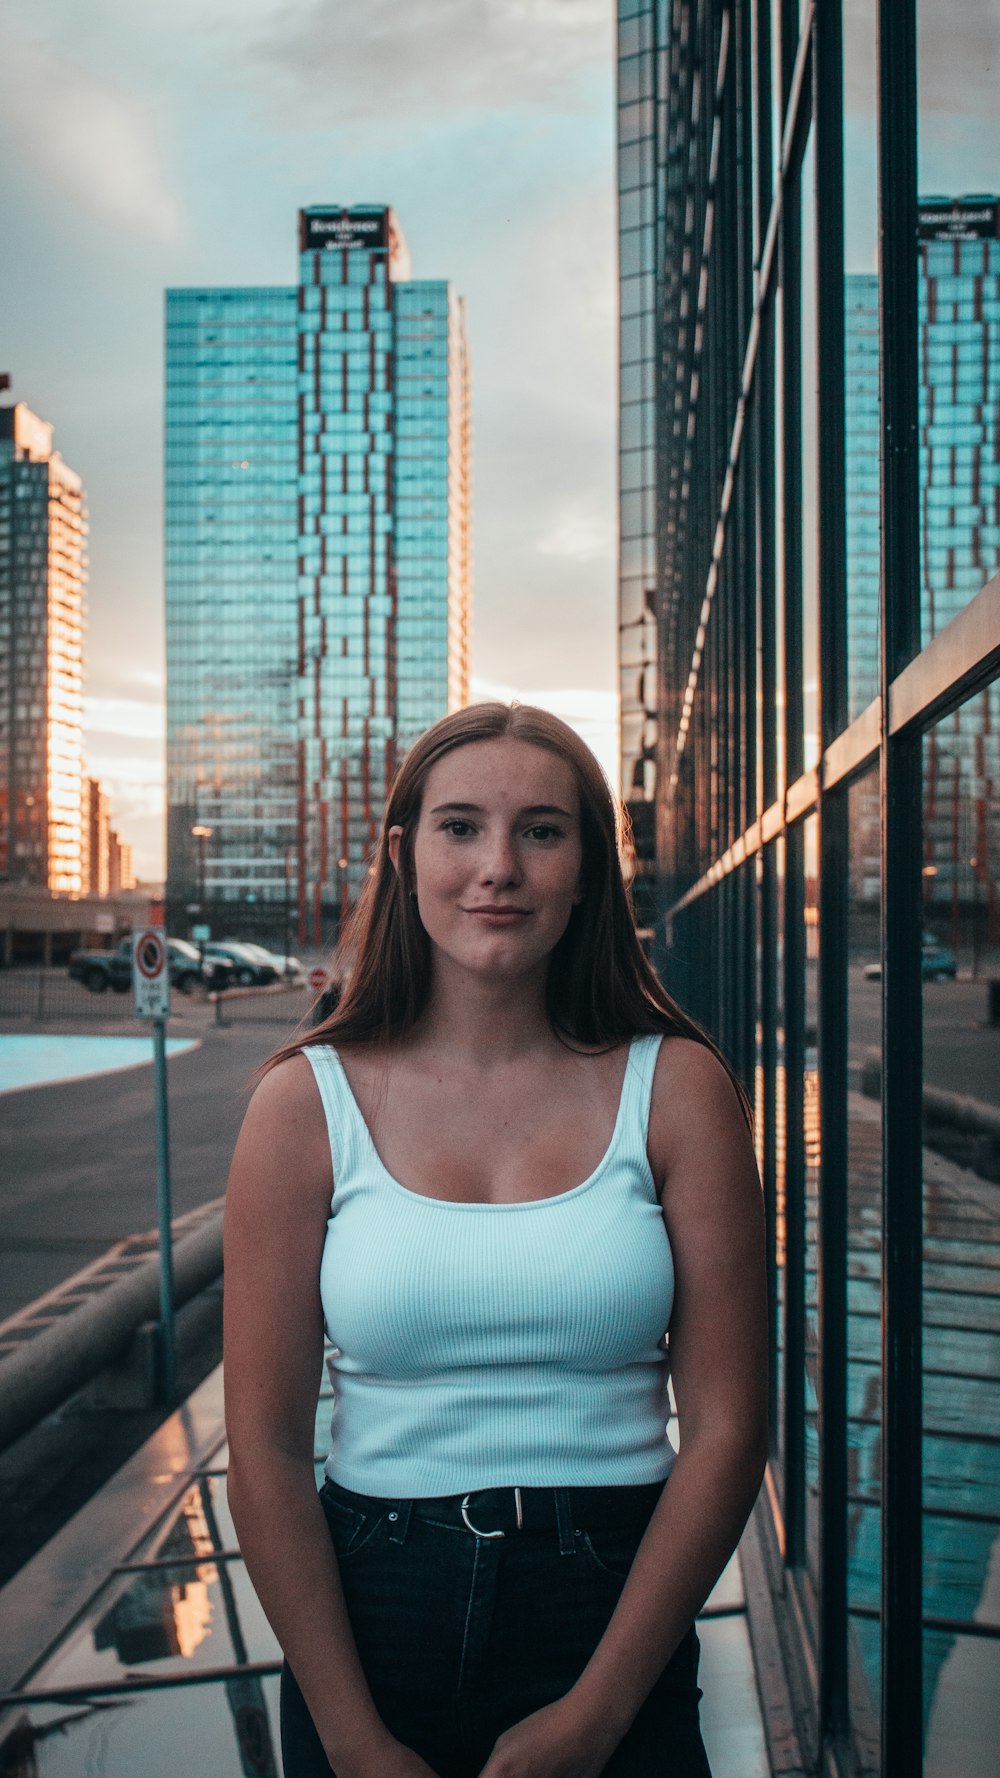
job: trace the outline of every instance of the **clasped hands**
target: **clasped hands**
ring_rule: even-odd
[[[617,1741],[600,1737],[594,1728],[586,1728],[562,1698],[519,1721],[498,1738],[478,1778],[599,1778]],[[420,1756],[396,1742],[391,1759],[380,1761],[381,1778],[439,1778]]]

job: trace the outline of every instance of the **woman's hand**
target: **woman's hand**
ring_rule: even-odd
[[[514,1725],[499,1737],[479,1778],[600,1778],[616,1742],[610,1741],[593,1726],[582,1723],[578,1712],[570,1711],[564,1698],[537,1711]]]
[[[414,1751],[390,1736],[368,1757],[350,1761],[328,1751],[328,1756],[338,1778],[439,1778],[432,1768]]]

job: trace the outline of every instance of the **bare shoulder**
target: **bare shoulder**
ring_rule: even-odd
[[[328,1192],[331,1185],[331,1162],[324,1110],[309,1059],[300,1053],[282,1061],[264,1075],[252,1095],[237,1142],[229,1185],[259,1190],[270,1181],[280,1190]]]
[[[682,1036],[667,1036],[661,1043],[653,1085],[649,1131],[649,1155],[658,1187],[696,1171],[703,1181],[714,1176],[724,1181],[737,1176],[757,1179],[752,1140],[738,1093],[726,1068],[705,1044]]]

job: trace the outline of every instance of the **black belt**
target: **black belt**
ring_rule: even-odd
[[[329,1479],[325,1486],[336,1496],[368,1513],[409,1506],[411,1516],[466,1529],[481,1537],[559,1529],[560,1505],[574,1527],[581,1530],[634,1530],[646,1526],[664,1486],[663,1481],[625,1486],[536,1487],[492,1487],[444,1497],[418,1497],[407,1501],[362,1495]]]

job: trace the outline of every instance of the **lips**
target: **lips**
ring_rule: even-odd
[[[468,914],[491,921],[512,923],[521,918],[527,917],[529,910],[504,905],[475,907],[464,910]]]

